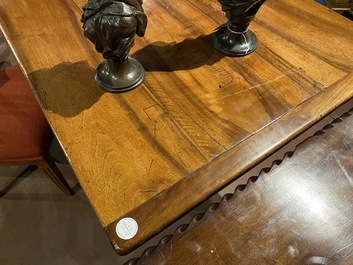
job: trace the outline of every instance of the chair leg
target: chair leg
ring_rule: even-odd
[[[52,158],[51,158],[47,156],[43,160],[39,161],[36,163],[39,168],[44,171],[46,175],[50,177],[53,182],[67,195],[70,196],[74,194],[73,190],[71,188],[56,165]]]
[[[31,165],[27,167],[23,170],[23,171],[12,180],[1,190],[0,191],[0,198],[4,196],[7,192],[21,181],[26,177],[35,171],[38,167],[35,165]]]

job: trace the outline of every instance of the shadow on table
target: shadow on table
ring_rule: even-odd
[[[30,73],[28,76],[35,89],[44,109],[51,111],[63,117],[72,117],[77,115],[94,105],[104,93],[104,92],[96,83],[94,79],[94,69],[90,67],[86,61],[82,61],[74,63],[61,63],[49,69],[44,69]]]
[[[204,65],[212,65],[223,58],[225,55],[217,51],[213,46],[212,34],[208,35],[202,35],[194,39],[186,39],[178,43],[171,43],[157,42],[150,44],[131,55],[140,62],[148,72],[157,71],[170,72],[180,70],[188,70],[200,67]]]
[[[94,74],[95,68],[90,67],[86,61],[82,61],[74,63],[61,63],[49,69],[42,69],[29,74],[29,78],[35,90],[41,89],[41,91],[36,91],[44,109],[51,111],[63,117],[74,117],[94,105],[105,92],[96,83],[94,79]],[[165,44],[167,43],[157,43],[151,44],[136,52],[132,56],[142,63],[146,71],[166,71],[187,70],[197,68],[204,65],[212,65],[225,56],[213,48],[212,34],[200,36],[194,39],[186,39],[179,43]]]

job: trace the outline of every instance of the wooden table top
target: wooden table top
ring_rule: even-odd
[[[260,10],[251,26],[259,40],[259,47],[254,53],[243,58],[228,58],[212,47],[212,35],[215,29],[226,20],[218,1],[145,0],[143,7],[149,20],[145,37],[135,39],[135,45],[130,55],[140,61],[146,69],[146,79],[138,89],[122,94],[109,94],[98,87],[93,78],[94,69],[103,59],[83,35],[81,19],[83,0],[1,0],[0,5],[0,25],[62,146],[85,193],[118,253],[123,254],[128,252],[252,167],[353,96],[353,26],[352,22],[310,0],[287,1],[283,0],[268,0]],[[138,225],[138,234],[130,240],[122,240],[116,235],[115,228],[117,221],[126,216],[134,218]]]

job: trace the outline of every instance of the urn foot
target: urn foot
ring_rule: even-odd
[[[214,47],[221,52],[228,56],[238,57],[239,56],[244,56],[249,54],[256,50],[258,45],[258,41],[256,35],[250,30],[243,32],[237,32],[231,31],[227,25],[223,25],[214,35]]]
[[[119,93],[128,91],[133,89],[140,85],[143,81],[145,76],[145,71],[142,65],[136,60],[130,57],[128,57],[121,61],[113,61],[108,59],[102,62],[97,68],[94,76],[97,83],[100,87],[109,92],[115,93]]]

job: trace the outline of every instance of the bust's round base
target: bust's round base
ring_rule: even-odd
[[[225,25],[218,30],[214,35],[213,40],[214,38],[214,47],[221,52],[228,56],[238,57],[247,55],[255,51],[258,45],[258,41],[256,36],[251,30],[247,30],[247,31],[243,33],[239,33],[233,32]]]
[[[145,71],[142,65],[136,60],[130,57],[128,57],[121,61],[113,61],[109,59],[102,62],[97,68],[94,76],[97,83],[101,88],[109,92],[114,93],[120,93],[124,92],[129,91],[137,87],[143,82],[145,75]]]

